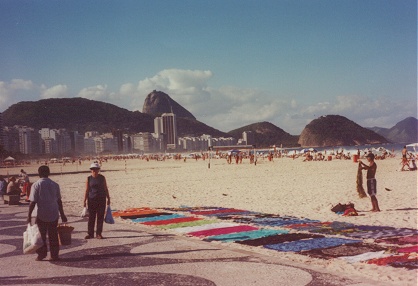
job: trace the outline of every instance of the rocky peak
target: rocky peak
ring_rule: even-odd
[[[388,143],[388,141],[382,136],[368,129],[364,128],[350,120],[342,116],[336,115],[326,115],[328,116],[323,116],[310,122],[304,129],[300,135],[298,143],[303,147],[316,147],[333,146],[354,145],[373,144]]]
[[[143,109],[143,113],[149,114],[155,116],[159,116],[164,113],[174,113],[177,117],[193,119],[196,119],[191,113],[174,100],[167,94],[161,91],[155,90],[148,94],[144,102]]]

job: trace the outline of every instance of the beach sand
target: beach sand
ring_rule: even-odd
[[[400,172],[400,158],[392,158],[376,161],[378,167],[376,175],[380,213],[370,212],[371,203],[369,198],[359,198],[356,189],[357,164],[349,160],[339,160],[303,162],[303,159],[275,158],[273,162],[260,158],[255,166],[245,159],[242,164],[227,164],[226,159],[212,159],[208,168],[209,161],[189,159],[185,162],[171,159],[164,161],[150,161],[135,159],[103,162],[102,173],[106,178],[110,192],[112,209],[121,210],[136,207],[174,207],[187,206],[191,207],[204,206],[229,207],[254,211],[327,221],[340,221],[363,225],[388,226],[399,228],[417,228],[417,172],[410,171]],[[417,271],[383,266],[370,265],[362,263],[351,264],[341,261],[325,261],[305,256],[257,248],[253,250],[299,262],[313,264],[333,272],[351,273],[379,281],[402,285],[414,284],[417,280]],[[60,184],[66,213],[79,214],[82,210],[86,179],[90,173],[88,169],[91,162],[84,161],[81,165],[68,163],[64,167],[60,164],[50,164],[53,180]],[[330,209],[334,204],[353,202],[360,216],[346,217],[335,214]],[[31,175],[31,181],[36,181],[37,164],[22,167]],[[1,174],[18,174],[21,167],[1,169]]]

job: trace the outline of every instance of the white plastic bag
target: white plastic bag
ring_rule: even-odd
[[[87,208],[85,207],[84,207],[81,213],[81,217],[85,217],[89,216],[89,212]]]
[[[108,205],[106,211],[105,218],[105,222],[109,224],[113,224],[115,223],[113,218],[111,210],[110,205]]]
[[[23,253],[26,254],[32,254],[36,252],[36,250],[43,246],[43,243],[41,235],[37,224],[32,225],[28,224],[27,229],[23,234]]]

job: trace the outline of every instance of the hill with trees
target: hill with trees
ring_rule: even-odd
[[[355,145],[374,144],[389,143],[389,141],[382,136],[369,129],[365,128],[342,116],[336,115],[326,115],[328,116],[323,116],[310,122],[304,129],[300,135],[298,143],[303,147],[317,147],[334,146]]]
[[[267,147],[275,145],[276,146],[290,147],[297,146],[298,136],[291,135],[280,128],[269,122],[259,122],[242,127],[228,132],[232,137],[237,138],[241,138],[244,131],[252,131],[254,135],[255,143],[257,147]]]

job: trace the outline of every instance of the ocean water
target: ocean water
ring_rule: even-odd
[[[290,154],[295,151],[298,153],[303,152],[303,150],[314,150],[318,152],[322,152],[326,151],[327,154],[339,152],[343,152],[345,154],[356,154],[359,149],[362,153],[366,152],[371,151],[375,154],[379,154],[386,150],[390,153],[394,153],[396,155],[400,156],[403,147],[408,144],[400,143],[390,143],[386,144],[372,144],[353,146],[334,146],[307,148],[308,147],[302,148],[303,147],[293,148],[284,148]],[[407,147],[408,152],[414,153],[418,152],[418,147],[415,151],[413,147]],[[268,152],[268,150],[265,151]]]

